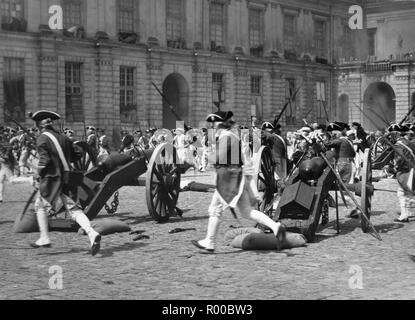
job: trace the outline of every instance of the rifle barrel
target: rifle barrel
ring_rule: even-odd
[[[410,109],[406,115],[399,123],[399,125],[402,125],[413,111],[415,110],[415,104],[414,104],[411,109]]]
[[[177,121],[183,121],[179,115],[178,115],[174,109],[174,108],[170,102],[160,89],[158,88],[156,84],[153,81],[151,82],[154,87],[164,100],[168,105],[169,108],[173,114],[176,118]],[[184,127],[186,131],[188,131],[188,127],[185,123],[184,126]]]
[[[285,111],[288,106],[296,96],[298,93],[301,87],[300,85],[299,87],[294,94],[290,97],[288,101],[284,106],[282,110],[278,116],[274,121],[274,126],[278,124],[278,123]]]

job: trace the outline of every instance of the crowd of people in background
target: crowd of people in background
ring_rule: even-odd
[[[274,160],[276,179],[286,176],[290,167],[297,163],[314,142],[318,142],[328,150],[332,150],[335,156],[337,169],[344,183],[354,183],[359,179],[363,155],[366,148],[372,148],[383,135],[389,132],[395,143],[400,141],[406,143],[415,139],[415,124],[392,125],[382,131],[372,132],[365,132],[364,128],[358,123],[347,124],[339,122],[335,122],[325,125],[315,123],[309,124],[304,120],[305,125],[296,131],[288,131],[284,133],[281,125],[268,122],[258,125],[254,122],[250,127],[242,126],[236,126],[239,130],[244,129],[249,132],[251,145],[256,136],[264,144],[280,145],[277,147],[270,145],[274,150]],[[172,130],[152,128],[130,132],[126,130],[121,130],[119,146],[114,148],[104,129],[88,126],[85,131],[84,140],[89,146],[98,161],[103,160],[113,152],[126,153],[136,150],[144,150],[153,149],[165,142],[171,142],[175,147],[179,157],[201,172],[205,172],[208,166],[208,129],[179,128]],[[0,126],[0,203],[3,202],[4,185],[5,181],[13,181],[18,177],[30,176],[36,167],[36,139],[38,132],[36,127],[25,129]],[[384,168],[384,178],[392,178],[396,176],[397,170],[392,164]],[[63,132],[70,140],[76,141],[76,133],[71,128],[64,128]],[[285,158],[286,162],[280,160]]]

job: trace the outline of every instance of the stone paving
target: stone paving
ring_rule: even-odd
[[[37,234],[14,234],[12,230],[15,217],[22,209],[32,189],[30,185],[7,185],[5,196],[6,202],[0,205],[0,299],[176,299],[180,300],[263,299],[271,300],[282,299],[415,299],[415,221],[408,224],[392,223],[399,210],[396,194],[396,180],[385,180],[374,184],[376,188],[393,191],[375,191],[372,220],[383,240],[379,241],[371,235],[362,233],[359,220],[346,219],[347,210],[342,206],[340,212],[341,235],[336,235],[333,209],[331,209],[329,225],[319,231],[316,241],[302,248],[282,251],[244,251],[225,246],[223,236],[230,226],[238,224],[228,212],[221,227],[219,241],[220,245],[216,254],[203,254],[190,244],[190,240],[204,238],[207,224],[207,209],[212,194],[189,192],[180,195],[179,206],[185,211],[183,218],[173,218],[169,223],[157,224],[149,217],[145,200],[145,187],[127,187],[120,190],[120,206],[116,218],[127,222],[133,230],[145,230],[150,239],[133,242],[133,236],[128,233],[107,236],[103,237],[101,252],[95,257],[90,256],[87,237],[72,233],[52,232],[53,247],[49,249],[32,250],[28,243],[37,239]],[[54,273],[53,265],[60,267],[63,273],[62,289],[50,289],[50,283]],[[187,178],[207,182],[212,181],[212,175],[200,174],[194,179],[192,170]],[[196,230],[173,234],[168,232],[176,228],[196,228]],[[243,225],[252,226],[251,222],[244,220]],[[104,211],[99,217],[107,217]],[[361,274],[361,281],[355,279]]]

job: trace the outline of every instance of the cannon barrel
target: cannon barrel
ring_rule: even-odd
[[[320,178],[324,171],[324,170],[327,166],[327,165],[324,160],[320,157],[316,157],[311,159],[303,161],[299,166],[299,176],[301,181],[306,182],[310,180],[316,180]]]
[[[139,160],[143,158],[147,160],[150,159],[155,149],[151,148],[153,149],[141,150],[136,149],[131,153],[124,153],[126,154],[118,153],[113,153],[105,158],[100,160],[96,168],[94,168],[85,174],[86,177],[94,181],[101,181],[105,178],[107,174],[112,173],[112,172],[134,160]]]

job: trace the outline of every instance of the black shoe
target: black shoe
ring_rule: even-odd
[[[394,219],[394,222],[405,223],[409,223],[409,219],[407,218],[405,219],[401,219],[403,220],[398,219]]]
[[[98,234],[95,239],[93,244],[91,248],[91,252],[92,256],[94,256],[99,252],[100,248],[101,235]]]
[[[35,243],[30,243],[30,245],[31,247],[36,249],[43,248],[51,248],[52,245],[50,243],[45,245],[38,245]]]
[[[210,253],[213,253],[214,251],[214,249],[208,249],[205,247],[201,246],[198,242],[199,241],[193,240],[192,239],[191,243],[198,248],[206,251]]]

